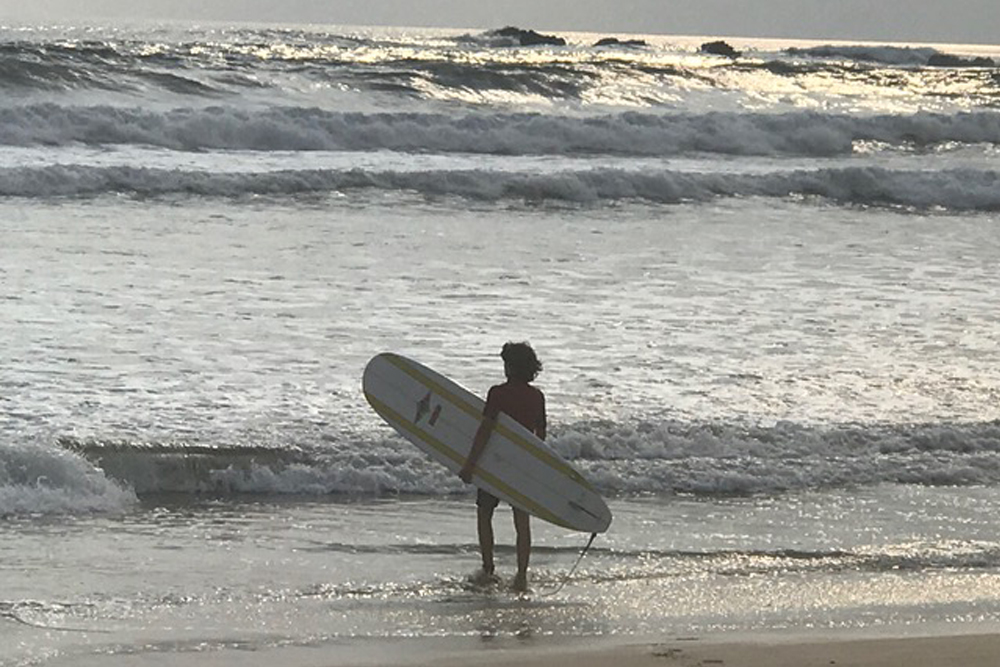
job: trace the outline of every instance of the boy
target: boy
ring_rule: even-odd
[[[475,467],[487,444],[499,414],[503,412],[542,439],[546,438],[546,415],[544,394],[530,384],[543,367],[529,343],[508,343],[503,346],[501,354],[507,382],[490,387],[481,423],[475,436],[468,458],[459,473],[460,478],[467,483],[471,482]],[[477,496],[477,527],[483,567],[478,579],[489,580],[494,578],[494,542],[492,518],[500,499],[479,488]],[[513,589],[521,591],[527,590],[527,573],[531,544],[529,516],[525,511],[513,507],[516,534],[518,571],[513,583]]]

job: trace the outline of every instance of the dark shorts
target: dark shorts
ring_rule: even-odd
[[[496,508],[500,502],[498,498],[487,492],[481,489],[478,489],[476,503],[477,507],[491,510]]]

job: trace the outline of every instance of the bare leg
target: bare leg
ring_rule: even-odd
[[[495,569],[494,562],[494,535],[492,525],[492,521],[494,508],[488,507],[477,507],[477,523],[479,544],[482,558],[483,570],[485,574],[492,575]]]
[[[527,572],[531,548],[531,537],[529,515],[522,510],[514,508],[513,511],[516,534],[516,544],[518,571],[513,586],[516,590],[527,590]]]

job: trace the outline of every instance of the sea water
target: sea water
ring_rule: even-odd
[[[0,536],[0,665],[345,663],[413,660],[411,640],[448,639],[468,647],[694,636],[721,631],[856,629],[901,632],[995,626],[1000,617],[1000,335],[998,254],[1000,47],[821,44],[733,40],[744,53],[734,60],[699,53],[700,39],[644,36],[645,45],[594,47],[598,35],[567,34],[568,46],[523,48],[489,31],[170,25],[5,26],[0,32]],[[471,490],[396,435],[365,405],[359,383],[366,360],[384,350],[410,355],[480,394],[503,377],[498,351],[507,340],[530,340],[546,366],[537,382],[549,399],[550,443],[606,495],[616,519],[571,574],[586,537],[535,521],[530,595],[468,585],[478,561]],[[514,568],[512,521],[502,507],[497,516],[499,572],[508,580]],[[929,66],[940,53],[957,56],[963,66]]]

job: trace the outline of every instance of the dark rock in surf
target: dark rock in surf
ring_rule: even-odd
[[[594,47],[617,46],[633,48],[639,48],[648,46],[647,42],[643,40],[619,40],[618,38],[610,37],[600,39],[594,45]]]
[[[723,56],[731,58],[738,58],[743,54],[721,39],[720,41],[708,42],[702,44],[699,50],[703,53]]]
[[[561,46],[565,46],[566,42],[563,38],[553,35],[547,35],[539,33],[533,30],[524,30],[513,26],[509,26],[491,32],[490,34],[494,36],[509,38],[514,40],[522,46],[535,46],[540,45]]]

